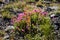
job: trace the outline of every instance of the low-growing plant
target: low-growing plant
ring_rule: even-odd
[[[50,40],[50,38],[51,38],[51,40],[53,40],[53,38],[51,38],[51,35],[53,35],[52,33],[54,32],[52,32],[53,29],[52,29],[52,27],[50,22],[50,18],[49,17],[47,17],[47,12],[41,12],[38,8],[37,10],[33,10],[32,13],[27,13],[27,12],[25,13],[24,12],[19,14],[19,13],[17,18],[15,18],[15,20],[13,19],[13,23],[15,27],[15,29],[19,30],[20,31],[20,33],[23,33],[25,39],[27,39],[27,40],[37,40],[38,39],[38,40],[43,40],[41,38],[43,38],[44,40]],[[36,36],[38,36],[39,35],[39,37],[37,38]],[[28,36],[29,35],[29,36]],[[48,39],[49,38],[49,39]]]

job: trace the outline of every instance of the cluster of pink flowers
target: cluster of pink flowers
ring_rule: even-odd
[[[31,14],[38,14],[39,15],[38,18],[40,15],[40,14],[44,16],[48,15],[47,14],[47,12],[42,12],[42,10],[38,9],[34,9],[34,10],[27,12],[25,12],[18,14],[18,17],[14,17],[12,18],[12,22],[13,24],[17,22],[18,25],[17,26],[18,28],[19,23],[23,20],[26,21],[27,25],[26,24],[26,29],[29,29],[29,25],[31,24],[28,23],[32,22],[30,20],[31,17],[29,16],[34,16]],[[22,32],[25,32],[25,29],[21,29]]]
[[[25,14],[24,13],[20,13],[19,15],[18,13],[18,17],[14,17],[11,19],[11,23],[14,24],[16,22],[20,22],[20,20],[22,20]]]
[[[31,14],[29,15],[33,14],[38,13],[44,16],[48,15],[47,14],[47,12],[41,12],[43,11],[39,9],[35,9],[29,12],[30,13],[25,12],[18,14],[18,15],[17,19],[15,16],[14,19],[15,20],[12,20],[14,24],[14,22],[18,22],[23,19],[25,18],[22,18],[28,14],[28,15]],[[27,17],[28,17],[28,16],[27,15]]]
[[[46,16],[48,13],[49,12],[41,12],[42,15]]]
[[[38,12],[38,13],[42,11],[39,9],[34,9],[33,12]]]
[[[17,18],[17,20],[18,22],[23,19],[23,18],[25,14],[24,13],[20,13]]]

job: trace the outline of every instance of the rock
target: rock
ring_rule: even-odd
[[[9,35],[8,34],[4,34],[6,35],[2,38],[5,39],[9,38]]]
[[[51,6],[53,7],[48,7],[52,9],[58,10],[58,6]]]
[[[11,29],[14,29],[14,26],[10,26],[10,25],[4,30],[7,31]]]
[[[41,5],[37,5],[37,7],[43,8],[43,6]]]
[[[54,10],[52,9],[48,7],[47,7],[46,11],[50,12]]]
[[[40,0],[35,0],[37,2]]]

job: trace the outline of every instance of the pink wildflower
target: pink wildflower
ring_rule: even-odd
[[[41,14],[43,15],[47,15],[47,12],[42,12]]]
[[[34,9],[33,12],[38,12],[38,13],[42,11],[39,9]]]
[[[25,32],[24,28],[23,30],[22,28],[22,32]]]
[[[33,14],[31,13],[33,12],[29,12],[29,15]]]
[[[30,29],[28,28],[30,27],[26,26],[27,29]]]
[[[26,15],[24,13],[20,13],[17,18],[17,22],[18,21],[22,20],[24,15]]]

